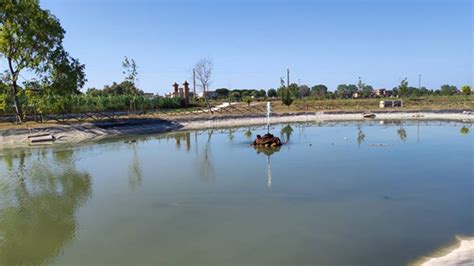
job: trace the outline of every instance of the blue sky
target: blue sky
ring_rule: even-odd
[[[397,0],[377,1],[373,0],[297,1],[233,0],[229,1],[205,0],[146,1],[102,0],[42,0],[41,5],[59,18],[66,32],[64,44],[68,51],[86,65],[87,82],[86,87],[102,87],[115,81],[123,80],[121,65],[124,55],[135,59],[139,67],[139,87],[148,92],[164,93],[170,90],[172,82],[190,80],[192,65],[201,58],[211,58],[214,63],[214,70],[212,88],[227,87],[243,89],[248,88],[266,89],[279,86],[279,78],[285,76],[287,67],[291,69],[291,81],[307,85],[326,84],[333,90],[340,83],[356,83],[359,76],[367,83],[377,88],[391,88],[398,85],[401,79],[407,77],[411,85],[418,86],[418,75],[422,73],[422,86],[435,89],[447,83],[459,86],[467,84],[472,85],[473,71],[473,5],[471,0]]]

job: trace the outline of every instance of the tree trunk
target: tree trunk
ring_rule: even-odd
[[[22,123],[22,112],[21,107],[19,103],[18,96],[17,97],[18,87],[16,81],[16,79],[13,79],[12,87],[12,91],[14,104],[15,112],[17,120],[17,122]]]
[[[8,63],[10,71],[10,73],[12,77],[12,91],[14,102],[15,113],[16,113],[17,122],[22,123],[22,112],[17,95],[18,89],[17,82],[18,74],[18,70],[16,71],[14,70],[12,62],[12,58],[8,58]]]
[[[206,104],[210,113],[212,114],[213,112],[209,103],[207,99],[206,91],[206,87],[204,85],[203,94],[205,101]]]

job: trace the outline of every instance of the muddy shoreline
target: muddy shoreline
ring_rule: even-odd
[[[112,121],[104,121],[92,123],[68,124],[59,124],[50,126],[38,125],[38,127],[4,129],[0,129],[0,149],[5,148],[29,147],[28,135],[49,133],[56,137],[54,144],[75,144],[92,141],[114,136],[140,135],[161,133],[173,131],[245,126],[262,125],[266,124],[266,118],[264,114],[251,114],[249,115],[227,115],[184,117],[179,117],[172,120],[153,118],[127,119]],[[407,121],[450,121],[474,123],[474,111],[470,110],[461,111],[457,110],[436,111],[402,111],[398,112],[388,111],[373,112],[376,116],[372,119],[365,119],[361,112],[351,111],[317,112],[284,113],[272,114],[271,124],[306,122],[329,122],[398,120]]]

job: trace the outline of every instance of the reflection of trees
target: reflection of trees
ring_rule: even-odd
[[[249,128],[244,132],[244,135],[247,139],[251,139],[252,135],[252,132],[250,128]]]
[[[407,135],[406,131],[402,126],[402,124],[400,124],[400,128],[397,131],[397,133],[402,141],[405,141],[407,137]]]
[[[18,178],[7,178],[8,186],[8,202],[0,211],[0,265],[37,264],[46,264],[59,253],[63,247],[76,236],[76,228],[75,213],[78,207],[88,199],[91,193],[91,180],[89,174],[75,170],[72,151],[63,151],[53,153],[57,165],[44,162],[40,160],[26,167],[25,158],[20,154],[12,158],[14,163],[18,162],[18,171],[13,168],[9,171],[15,172]],[[10,160],[7,155],[6,161]]]
[[[362,128],[359,124],[358,129],[358,133],[357,140],[359,149],[361,144],[362,143],[363,143],[365,139],[365,135],[362,130]]]
[[[133,191],[139,186],[142,184],[143,180],[143,176],[141,168],[138,154],[137,149],[137,145],[136,143],[132,143],[133,149],[133,158],[129,166],[129,188]]]
[[[460,133],[463,135],[467,135],[469,133],[470,129],[468,127],[464,126],[460,129]]]
[[[205,179],[204,180],[208,181],[214,179],[214,170],[211,159],[211,139],[214,132],[213,128],[208,133],[208,137],[204,147],[204,156],[203,156],[201,161],[199,161],[199,170],[200,176]]]
[[[280,133],[283,139],[285,139],[285,143],[288,143],[293,132],[294,131],[292,127],[289,124],[287,125],[281,129]]]
[[[229,141],[233,141],[234,137],[235,137],[234,130],[235,129],[229,128],[228,131],[228,137]]]

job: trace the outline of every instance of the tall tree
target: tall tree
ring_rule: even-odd
[[[400,96],[404,97],[407,96],[409,91],[407,78],[403,79],[400,83],[400,84],[398,88]]]
[[[13,96],[15,111],[19,122],[22,121],[22,112],[18,97],[18,79],[22,71],[31,70],[37,73],[44,71],[43,67],[50,57],[51,53],[61,48],[64,31],[57,18],[48,11],[40,8],[38,0],[2,0],[0,3],[0,55],[6,59],[8,66],[6,77],[11,86],[11,92]]]
[[[283,88],[281,91],[281,97],[282,103],[288,107],[289,108],[292,103],[293,103],[294,99],[290,90],[286,88]]]
[[[203,96],[207,105],[209,110],[211,111],[211,109],[208,101],[206,92],[208,91],[211,82],[211,78],[213,70],[213,64],[212,60],[207,58],[204,58],[199,60],[196,64],[194,68],[196,72],[196,77],[198,80],[200,84],[199,85],[201,88],[203,92]]]
[[[128,81],[134,85],[135,85],[136,81],[138,81],[138,67],[134,59],[129,59],[126,55],[122,63],[123,71],[122,73],[125,75],[125,81]]]

